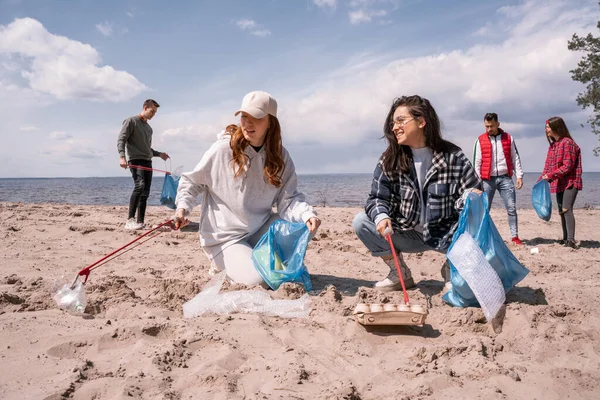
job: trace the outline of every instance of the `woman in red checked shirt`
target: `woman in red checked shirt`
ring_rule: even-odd
[[[546,121],[545,131],[550,145],[541,179],[549,180],[551,193],[556,193],[558,208],[562,223],[563,237],[560,243],[568,247],[576,249],[575,234],[575,221],[573,207],[578,191],[582,190],[582,173],[581,150],[572,138],[563,119],[559,117],[552,117]]]

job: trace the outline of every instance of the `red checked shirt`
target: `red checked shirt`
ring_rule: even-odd
[[[545,163],[543,174],[547,174],[550,182],[551,193],[560,193],[571,187],[582,190],[582,173],[581,152],[579,146],[570,138],[564,137],[550,145]]]

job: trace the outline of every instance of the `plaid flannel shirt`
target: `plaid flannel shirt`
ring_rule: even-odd
[[[435,249],[446,250],[449,246],[457,226],[460,213],[464,204],[463,193],[469,189],[475,188],[482,189],[482,182],[469,161],[460,149],[449,153],[441,152],[434,152],[431,167],[427,172],[422,194],[420,192],[414,164],[410,174],[399,173],[395,179],[383,171],[381,158],[376,166],[371,191],[365,207],[366,212],[370,219],[376,223],[389,216],[395,230],[412,230],[419,224],[421,212],[421,196],[425,196],[426,212],[423,234],[424,240],[429,246]]]
[[[582,191],[582,169],[581,152],[579,146],[570,138],[564,137],[550,145],[547,155],[543,172],[542,174],[547,174],[549,178],[551,193],[557,193],[564,192],[567,188],[572,187]]]

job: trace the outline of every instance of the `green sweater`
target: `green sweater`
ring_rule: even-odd
[[[161,152],[151,149],[153,130],[147,122],[141,119],[139,115],[127,118],[123,121],[123,125],[118,138],[117,147],[120,157],[125,157],[125,149],[127,152],[127,160],[139,159],[151,161],[153,156],[159,156]]]

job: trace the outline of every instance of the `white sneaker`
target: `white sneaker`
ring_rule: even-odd
[[[402,286],[396,270],[395,263],[393,259],[385,261],[386,265],[390,268],[390,272],[388,273],[387,277],[382,280],[375,283],[374,288],[383,292],[387,292],[392,291],[401,290]],[[399,262],[404,273],[404,281],[406,289],[410,289],[416,286],[412,277],[410,269],[405,264],[401,253],[398,253]]]
[[[141,223],[136,222],[134,218],[130,218],[126,223],[124,228],[127,230],[138,230],[143,229],[145,225]]]

